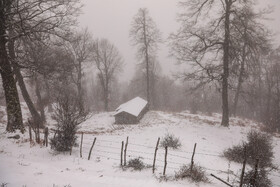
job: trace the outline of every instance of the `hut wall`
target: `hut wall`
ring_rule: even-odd
[[[116,115],[115,116],[115,123],[118,124],[135,124],[139,122],[137,118],[138,117],[136,117],[125,112],[121,112],[123,113],[120,113]]]

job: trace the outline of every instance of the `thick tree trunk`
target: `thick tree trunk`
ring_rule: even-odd
[[[20,130],[23,134],[24,132],[24,128],[23,124],[22,115],[18,93],[15,79],[14,79],[12,70],[11,65],[9,61],[7,52],[6,47],[7,40],[6,35],[6,19],[5,15],[4,15],[7,10],[9,6],[8,3],[12,3],[11,2],[0,0],[0,72],[3,84],[4,93],[6,102],[7,121],[7,125],[6,130],[9,132],[13,132],[16,130]]]
[[[3,48],[5,45],[0,44],[0,71],[2,79],[5,97],[6,102],[7,122],[7,126],[6,130],[9,132],[13,132],[16,130],[20,130],[23,134],[24,130],[22,118],[22,115],[18,93],[15,80],[14,79],[10,63],[9,62],[6,53]],[[0,43],[2,43],[1,39],[0,38]]]
[[[223,67],[222,86],[222,111],[223,109],[222,116],[222,120],[221,125],[224,126],[229,126],[229,115],[228,96],[228,86],[229,66],[229,53],[230,33],[230,13],[232,2],[232,0],[225,0],[226,4],[225,23],[225,35],[223,47],[224,54],[223,59]]]
[[[39,123],[39,127],[43,128],[43,124],[41,118],[34,105],[27,90],[26,86],[24,82],[24,80],[19,68],[15,62],[12,63],[12,64],[14,72],[18,81],[18,84],[21,90],[22,95],[25,101],[32,116],[33,120],[33,121],[37,126]],[[14,42],[12,40],[8,45],[9,49],[9,53],[10,53],[12,59],[15,60]]]

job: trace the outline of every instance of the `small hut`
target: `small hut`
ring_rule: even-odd
[[[139,97],[137,97],[125,103],[120,105],[116,110],[114,115],[116,124],[137,124],[143,116],[148,110],[148,102],[145,100]]]

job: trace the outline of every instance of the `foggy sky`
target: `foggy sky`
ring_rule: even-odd
[[[139,8],[148,8],[150,15],[156,23],[162,34],[164,40],[166,40],[170,33],[174,32],[178,29],[179,25],[176,21],[177,15],[181,10],[177,5],[178,5],[179,0],[81,0],[84,5],[82,10],[83,14],[79,17],[80,27],[88,27],[94,38],[106,38],[118,48],[124,59],[125,63],[124,70],[120,77],[120,81],[128,81],[132,78],[136,64],[138,63],[135,57],[136,49],[131,44],[129,37],[129,32],[132,20]],[[269,5],[273,7],[274,12],[267,17],[271,19],[265,21],[265,23],[276,35],[274,43],[276,46],[280,46],[280,0],[259,0],[258,10]],[[168,48],[164,43],[160,45],[158,53],[158,59],[162,68],[162,74],[171,75],[176,72],[176,61],[168,56]]]

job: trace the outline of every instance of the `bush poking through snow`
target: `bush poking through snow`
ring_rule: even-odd
[[[247,135],[247,142],[243,142],[243,144],[241,145],[234,146],[224,151],[224,156],[231,161],[236,161],[234,162],[242,163],[244,159],[244,150],[246,145],[247,153],[247,163],[252,166],[254,166],[256,162],[256,158],[260,160],[259,165],[260,168],[269,167],[273,167],[272,161],[274,157],[272,142],[272,140],[270,136],[266,134],[252,130]]]
[[[181,147],[181,143],[178,137],[177,139],[173,134],[166,134],[165,137],[163,137],[160,143],[161,148],[162,147],[166,147],[167,146],[169,148],[175,149],[179,149]]]
[[[208,182],[208,178],[206,176],[205,172],[202,167],[198,166],[194,164],[192,170],[190,169],[191,165],[186,165],[182,166],[178,172],[175,172],[175,179],[183,179],[187,178],[194,182]]]
[[[77,101],[74,96],[70,96],[72,95],[65,93],[67,94],[64,94],[58,98],[57,105],[53,117],[56,121],[57,122],[56,127],[56,131],[54,137],[52,138],[51,139],[50,143],[52,148],[57,151],[61,152],[66,151],[70,151],[71,147],[76,145],[76,140],[77,138],[76,133],[78,129],[78,125],[84,121],[85,119],[85,115],[79,111]]]
[[[2,183],[1,182],[0,187],[7,187],[7,184],[9,183]]]
[[[145,168],[145,165],[141,159],[142,158],[134,158],[136,159],[131,159],[129,160],[127,166],[125,167],[130,168],[134,169],[132,170],[136,170],[140,171]]]
[[[266,170],[262,169],[258,172],[258,174],[255,182],[255,186],[253,187],[272,187],[272,185],[271,181],[268,177],[268,172]],[[252,181],[253,180],[255,171],[253,170],[246,172],[244,176],[244,186],[250,186],[250,184]]]

